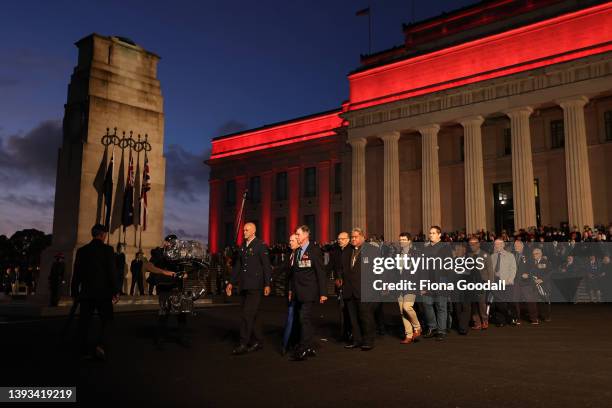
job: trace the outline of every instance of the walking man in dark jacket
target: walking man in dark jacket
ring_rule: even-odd
[[[120,289],[117,286],[114,252],[112,247],[104,243],[107,233],[106,227],[97,224],[91,229],[92,241],[77,250],[72,278],[71,291],[73,299],[80,303],[80,316],[78,326],[78,335],[81,353],[85,357],[89,355],[88,336],[88,331],[94,311],[97,311],[101,321],[100,330],[96,339],[95,356],[100,359],[105,359],[105,328],[113,318],[113,305],[118,299]]]

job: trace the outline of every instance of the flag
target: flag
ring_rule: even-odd
[[[370,7],[368,7],[363,9],[362,9],[356,12],[356,16],[369,16],[370,14]]]
[[[149,167],[147,154],[145,152],[145,156],[143,170],[141,192],[141,197],[140,202],[141,206],[140,210],[142,230],[146,232],[147,220],[147,193],[151,188]]]
[[[140,208],[141,186],[141,171],[140,158],[140,154],[138,154],[137,163],[135,174],[135,181],[134,194],[135,202],[133,218],[134,220],[134,225],[140,225]]]
[[[103,185],[104,196],[105,214],[105,226],[110,229],[110,221],[112,208],[113,184],[114,153],[114,148],[113,150],[110,162],[108,166]]]
[[[123,200],[122,215],[122,224],[125,231],[125,228],[133,224],[134,224],[134,174],[133,157],[130,149],[129,159],[128,172],[124,194]]]

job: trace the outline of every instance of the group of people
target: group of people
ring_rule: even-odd
[[[366,238],[364,231],[359,228],[340,233],[335,244],[324,249],[310,240],[308,226],[302,225],[289,238],[289,250],[275,270],[285,272],[288,282],[288,297],[300,338],[290,360],[301,361],[316,355],[312,317],[314,304],[327,301],[329,276],[333,278],[341,309],[341,335],[347,342],[344,348],[368,351],[374,348],[377,333],[384,331],[384,313],[381,301],[368,301],[362,291],[363,268],[376,256],[391,257],[395,254],[443,258],[470,257],[484,259],[484,267],[459,272],[436,269],[418,272],[417,277],[437,282],[451,282],[463,279],[473,283],[484,282],[504,282],[502,289],[445,292],[440,290],[405,290],[385,295],[397,302],[404,329],[401,344],[410,344],[422,337],[443,341],[451,328],[455,326],[459,334],[466,335],[472,330],[486,330],[491,322],[498,326],[517,325],[527,322],[533,326],[551,320],[551,302],[575,302],[579,287],[583,288],[592,301],[612,300],[612,268],[605,234],[600,231],[569,232],[563,242],[555,241],[566,234],[556,231],[521,231],[511,240],[506,236],[495,237],[491,243],[481,241],[482,235],[456,237],[454,242],[449,234],[443,235],[440,226],[431,226],[426,244],[417,245],[409,233],[402,233],[394,244]],[[269,249],[255,234],[256,226],[248,222],[244,227],[244,241],[233,263],[232,275],[226,290],[228,297],[239,283],[242,305],[242,317],[240,343],[233,351],[236,356],[262,349],[263,341],[257,312],[263,296],[269,295],[273,277]],[[391,271],[400,277],[408,272],[397,268]]]
[[[6,267],[3,272],[0,282],[1,289],[0,292],[2,292],[6,295],[16,292],[23,291],[27,294],[35,294],[37,288],[40,271],[39,267],[27,266],[29,265],[21,266],[17,265],[12,267]]]

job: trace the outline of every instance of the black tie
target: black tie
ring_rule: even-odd
[[[302,249],[300,246],[297,251],[297,260],[300,261],[301,259]]]
[[[498,253],[497,256],[496,264],[495,269],[495,273],[499,273],[500,269],[501,253]]]

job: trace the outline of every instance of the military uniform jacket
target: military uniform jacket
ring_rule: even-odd
[[[113,296],[119,292],[115,271],[115,266],[114,251],[112,247],[103,243],[98,239],[93,239],[92,241],[77,250],[75,259],[74,268],[71,285],[72,295],[77,296],[82,300],[110,300]]]
[[[270,262],[269,250],[263,241],[256,236],[247,247],[246,242],[244,242],[240,249],[232,270],[231,282],[233,286],[239,283],[240,290],[255,290],[262,289],[266,286],[270,286],[272,272]]]
[[[327,296],[326,273],[323,261],[323,255],[321,249],[311,242],[302,254],[299,260],[297,256],[298,251],[294,251],[293,263],[291,267],[290,289],[293,293],[294,298],[300,302],[314,302],[319,301],[320,296]]]

